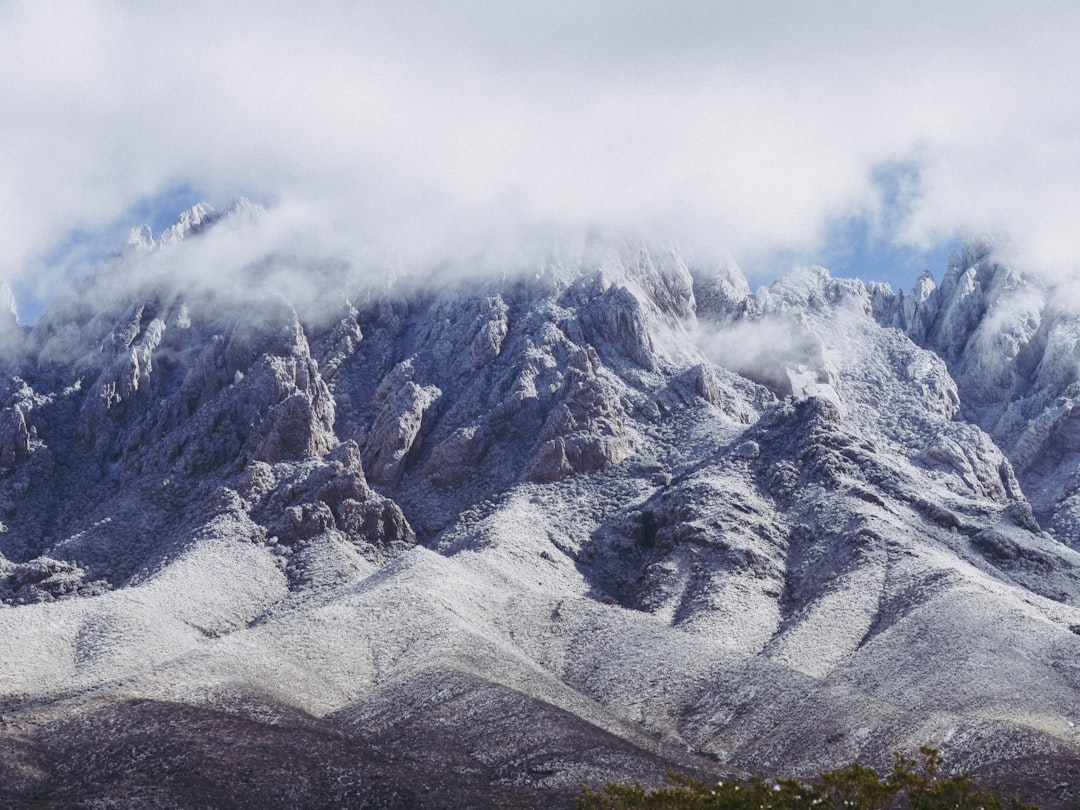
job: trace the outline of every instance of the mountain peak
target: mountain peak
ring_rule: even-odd
[[[139,252],[151,252],[168,245],[174,245],[190,237],[203,232],[219,221],[226,221],[234,225],[245,225],[258,223],[266,213],[266,208],[242,196],[234,201],[224,213],[219,213],[207,202],[200,202],[181,213],[171,225],[164,229],[155,241],[151,225],[143,224],[132,228],[125,243],[126,248]]]
[[[219,215],[212,206],[204,202],[200,202],[180,214],[176,221],[162,232],[158,240],[159,247],[178,242],[192,235],[199,233],[219,219]]]
[[[224,214],[225,218],[237,221],[254,223],[260,220],[266,213],[266,209],[261,205],[252,201],[242,195],[234,201]]]
[[[126,241],[126,246],[137,251],[148,252],[156,249],[157,245],[150,225],[143,224],[132,228]]]

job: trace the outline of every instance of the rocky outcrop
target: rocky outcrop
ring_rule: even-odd
[[[31,442],[29,430],[23,410],[16,404],[0,410],[0,469],[10,470],[28,457],[31,451]]]
[[[360,449],[353,440],[338,445],[322,458],[311,459],[299,467],[256,461],[249,465],[237,483],[237,490],[243,499],[245,509],[257,523],[266,527],[268,535],[289,546],[302,544],[328,532],[335,533],[358,549],[371,561],[385,561],[416,542],[415,534],[401,510],[393,501],[378,494],[368,484],[361,463]]]
[[[500,296],[485,299],[481,307],[481,321],[475,335],[469,345],[468,354],[470,364],[474,372],[499,356],[504,341],[509,331],[508,316],[508,307]]]
[[[590,348],[576,356],[576,366],[568,369],[557,397],[558,403],[550,412],[540,433],[540,447],[530,469],[530,477],[537,481],[556,481],[576,473],[600,469],[607,464],[616,464],[631,456],[632,448],[625,426],[625,418],[612,398],[612,391],[597,375],[598,358],[595,351]]]
[[[955,383],[956,393],[937,385],[958,415],[985,430],[1006,456],[1011,469],[1001,477],[1005,482],[1015,473],[1017,486],[1031,495],[1038,518],[1055,527],[1058,538],[1071,543],[1080,542],[1080,535],[1065,521],[1056,521],[1054,516],[1068,513],[1077,454],[1073,453],[1068,403],[1078,377],[1080,332],[1076,313],[1068,307],[1066,294],[997,261],[991,244],[968,245],[961,254],[953,256],[940,286],[924,275],[909,296],[896,296],[897,305],[887,320],[944,360]],[[989,482],[998,477],[989,471],[981,477]],[[956,458],[958,453],[945,450],[937,454]],[[964,469],[964,463],[947,463],[955,469]]]
[[[101,370],[81,409],[80,418],[80,436],[92,443],[97,454],[105,454],[117,441],[115,422],[128,412],[141,387],[145,390],[149,383],[153,368],[153,354],[160,344],[165,330],[165,323],[160,318],[152,317],[144,304],[133,304],[101,344],[100,353],[109,359]]]
[[[944,435],[939,436],[923,451],[922,459],[929,467],[939,466],[958,476],[972,493],[1002,503],[1007,503],[1023,498],[1022,492],[1010,463],[984,432],[974,426],[962,425]]]
[[[487,451],[491,446],[495,438],[490,428],[485,425],[472,425],[459,428],[434,448],[424,469],[424,475],[429,477],[438,486],[452,486],[463,482],[473,475],[482,462]]]
[[[655,345],[647,324],[647,317],[640,298],[623,285],[609,289],[599,297],[583,320],[583,326],[586,331],[586,338],[594,343],[614,346],[620,356],[627,358],[645,370],[654,370],[656,361]]]
[[[164,247],[176,244],[184,239],[202,232],[221,217],[213,207],[205,203],[199,203],[180,214],[175,223],[166,228],[160,235],[157,243],[158,247]]]
[[[434,414],[434,407],[443,393],[438,387],[431,385],[421,386],[414,381],[414,368],[411,361],[403,361],[381,382],[374,395],[373,402],[377,415],[367,438],[367,466],[374,481],[388,486],[397,483],[409,462],[415,457],[426,429],[430,427]]]
[[[0,565],[0,598],[13,604],[20,605],[54,601],[69,596],[92,596],[101,594],[109,589],[106,581],[86,582],[87,571],[74,563],[43,556],[20,564],[9,565],[6,571]]]

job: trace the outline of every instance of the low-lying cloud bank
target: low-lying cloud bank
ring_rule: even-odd
[[[1071,274],[1080,264],[1080,92],[1080,56],[1070,37],[1080,26],[1080,7],[1072,3],[984,4],[976,11],[960,0],[892,6],[860,3],[556,3],[510,5],[483,0],[454,4],[320,2],[290,9],[278,4],[192,2],[170,7],[95,0],[77,6],[14,2],[0,7],[0,149],[0,232],[4,249],[0,276],[54,280],[71,233],[102,233],[180,183],[221,204],[244,192],[321,239],[325,252],[429,263],[479,256],[497,264],[597,230],[677,241],[700,253],[730,253],[744,263],[821,248],[837,222],[859,219],[884,243],[925,247],[965,232],[994,235],[1016,261],[1055,274]]]

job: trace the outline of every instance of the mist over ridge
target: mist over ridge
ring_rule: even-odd
[[[756,276],[782,264],[833,263],[861,239],[874,251],[911,251],[915,261],[966,234],[990,233],[1016,253],[1009,262],[1055,274],[1073,274],[1080,251],[1072,236],[1077,213],[1074,130],[1076,57],[1063,36],[1076,27],[1075,9],[1049,3],[1037,13],[998,6],[973,15],[964,2],[920,3],[900,12],[838,3],[811,9],[787,2],[760,9],[733,4],[645,3],[631,11],[602,4],[506,8],[484,1],[459,9],[376,3],[359,10],[328,0],[311,5],[300,25],[285,6],[138,10],[112,0],[97,0],[60,19],[32,3],[10,3],[2,14],[7,116],[0,137],[8,152],[0,209],[5,256],[0,275],[19,286],[54,285],[71,255],[139,209],[172,210],[189,189],[222,203],[241,190],[314,226],[322,220],[325,240],[350,240],[378,254],[475,255],[493,244],[508,252],[550,229],[557,235],[597,227],[616,234],[664,234],[696,250],[727,251]]]

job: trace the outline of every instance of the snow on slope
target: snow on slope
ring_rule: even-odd
[[[708,769],[707,761],[770,771],[820,770],[857,757],[879,764],[929,741],[959,764],[990,769],[1022,756],[1030,763],[1079,759],[1080,556],[1073,549],[1072,351],[1075,313],[988,254],[961,256],[939,289],[925,278],[909,297],[809,267],[753,294],[734,267],[693,271],[675,255],[624,246],[578,268],[396,293],[355,285],[318,318],[254,287],[238,299],[181,278],[124,274],[62,301],[16,341],[0,404],[0,635],[9,651],[0,661],[7,734],[34,734],[135,699],[181,715],[192,706],[257,720],[287,705],[356,745],[404,745],[423,769],[429,739],[456,746],[455,716],[473,730],[453,777],[475,802],[512,788],[564,796],[605,775],[656,777],[667,764]],[[178,251],[214,222],[210,211],[192,209],[162,238],[120,258],[122,272],[170,241]],[[604,740],[547,751],[544,740]],[[65,776],[88,791],[95,774]],[[59,774],[45,763],[36,790]],[[507,711],[527,719],[508,731]],[[477,767],[500,775],[478,784]],[[1046,789],[1032,765],[1031,790]]]

